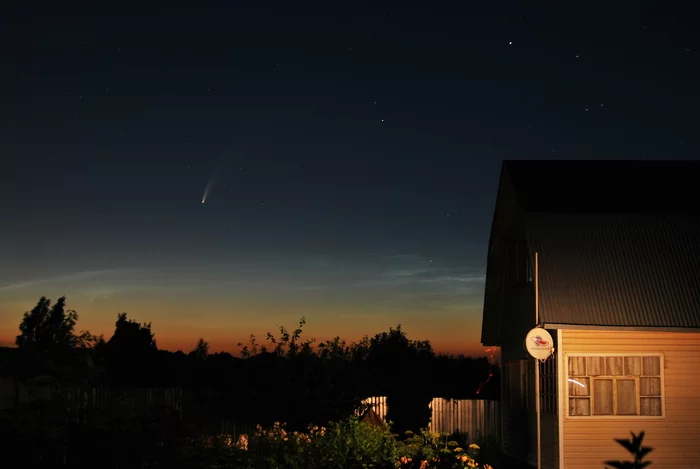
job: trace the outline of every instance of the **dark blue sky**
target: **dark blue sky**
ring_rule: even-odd
[[[21,6],[2,15],[0,138],[0,208],[4,217],[0,234],[0,321],[3,341],[11,341],[22,314],[41,296],[66,296],[90,331],[110,334],[117,312],[126,311],[137,320],[152,321],[160,346],[190,348],[201,334],[217,349],[231,350],[236,342],[307,316],[309,333],[321,339],[338,334],[351,340],[402,323],[411,337],[430,339],[439,350],[477,353],[486,250],[501,161],[505,158],[696,158],[698,147],[698,38],[691,29],[692,10],[674,9],[672,4],[671,3],[455,2],[448,6],[416,9],[350,8],[304,9],[288,2],[266,8],[235,8],[235,2],[211,2],[209,7],[182,8],[144,4],[138,9],[100,4],[87,8]],[[211,187],[205,204],[201,203],[206,184]]]

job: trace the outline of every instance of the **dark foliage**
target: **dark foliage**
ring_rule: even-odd
[[[643,430],[639,435],[635,435],[632,431],[630,440],[622,439],[615,439],[615,441],[626,449],[634,458],[632,461],[605,461],[605,465],[615,469],[642,469],[651,464],[651,461],[642,461],[654,448],[642,446],[645,433]]]
[[[429,342],[409,340],[400,327],[349,344],[337,337],[313,347],[314,339],[302,339],[304,318],[291,333],[281,326],[278,337],[268,334],[263,346],[253,336],[238,358],[226,353],[210,353],[207,342],[200,338],[190,353],[158,350],[151,324],[138,323],[119,313],[112,337],[107,341],[84,332],[76,333],[77,313],[65,309],[65,297],[54,304],[42,297],[35,308],[24,315],[15,349],[4,349],[0,355],[0,373],[13,378],[26,389],[43,390],[28,401],[17,396],[13,410],[2,413],[2,437],[11,449],[3,457],[14,464],[22,462],[37,467],[56,467],[65,464],[71,467],[87,467],[97,461],[114,461],[114,467],[148,467],[149,461],[169,468],[184,438],[196,435],[232,432],[231,423],[250,429],[257,425],[270,426],[275,422],[285,422],[290,431],[343,420],[357,410],[363,397],[386,395],[394,427],[399,434],[427,426],[430,420],[429,402],[433,397],[474,398],[479,383],[491,371],[487,360],[436,356]],[[181,388],[175,399],[154,407],[143,397],[149,388]],[[480,392],[480,398],[497,398],[498,382],[495,378]],[[82,405],[96,389],[107,389],[100,404]]]

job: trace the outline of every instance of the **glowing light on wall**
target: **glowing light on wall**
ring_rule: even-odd
[[[487,384],[493,376],[493,363],[495,359],[495,354],[497,350],[497,347],[491,347],[484,350],[488,354],[489,366],[489,373],[487,378],[481,383],[476,391],[477,396],[483,387],[483,386]]]

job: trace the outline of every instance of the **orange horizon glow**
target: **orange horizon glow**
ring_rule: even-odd
[[[258,344],[265,344],[268,331],[278,338],[280,325],[291,333],[303,316],[306,320],[301,339],[316,338],[315,344],[338,336],[349,343],[384,332],[400,325],[410,340],[429,340],[437,353],[463,354],[469,356],[485,356],[480,342],[483,284],[483,275],[472,268],[412,255],[389,256],[380,255],[370,259],[374,264],[332,264],[321,262],[306,264],[299,275],[290,275],[287,264],[267,264],[265,259],[247,264],[145,269],[119,269],[77,272],[20,281],[0,287],[0,344],[13,345],[24,312],[31,310],[42,295],[54,302],[66,295],[66,308],[77,311],[79,318],[75,331],[86,330],[109,339],[113,333],[118,314],[125,311],[129,319],[142,323],[150,323],[159,349],[191,351],[200,337],[209,343],[211,352],[224,351],[238,355],[238,343],[248,344],[251,333],[256,336]]]
[[[312,312],[305,315],[306,322],[301,337],[301,341],[314,337],[314,349],[320,343],[338,336],[349,344],[360,340],[364,335],[372,337],[400,324],[410,340],[429,340],[436,353],[481,357],[490,355],[480,344],[480,318],[475,320],[469,315],[459,318],[449,318],[423,317],[412,314],[402,317],[398,314],[364,319],[360,322],[351,316],[337,317]],[[284,326],[290,334],[297,326],[299,319],[304,316],[301,312],[282,315],[259,315],[234,318],[220,318],[218,324],[211,318],[168,318],[167,313],[133,314],[127,309],[128,318],[143,323],[150,322],[158,348],[164,350],[190,352],[200,337],[208,342],[210,353],[227,352],[237,357],[242,349],[237,344],[249,345],[251,333],[255,335],[257,344],[271,346],[266,339],[268,331],[278,338],[280,326]],[[103,335],[107,341],[113,333],[117,314],[103,311],[89,315],[81,315],[76,302],[69,303],[69,309],[75,308],[79,315],[76,331],[87,330],[96,335]],[[0,310],[0,346],[13,346],[23,315]],[[132,308],[137,311],[143,308]]]
[[[428,338],[415,339],[409,335],[409,339],[416,340],[429,340],[436,354],[457,355],[479,358],[493,356],[489,352],[485,352],[482,346],[476,346],[472,347],[459,345],[448,341],[443,343],[433,341]],[[225,352],[237,357],[243,347],[236,344],[240,343],[250,346],[250,337],[231,338],[231,340],[210,340],[202,336],[209,345],[209,353]],[[158,349],[173,352],[181,351],[187,353],[193,349],[199,338],[189,339],[173,337],[160,337],[157,333],[155,337]],[[0,336],[0,346],[15,347],[15,335]],[[258,348],[262,345],[268,346],[268,350],[274,347],[265,339],[266,333],[255,334]],[[322,342],[332,339],[336,336],[316,337],[312,345],[314,349]],[[348,344],[357,343],[362,337],[342,337]],[[105,340],[109,340],[110,334],[104,334]],[[376,335],[367,333],[370,338]],[[302,342],[306,338],[302,333]]]

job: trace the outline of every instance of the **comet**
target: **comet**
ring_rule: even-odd
[[[207,200],[209,196],[210,192],[214,185],[216,180],[212,174],[208,180],[205,186],[203,196],[200,204],[204,204]]]
[[[208,179],[206,183],[201,201],[201,204],[205,204],[208,200],[211,194],[215,187],[218,183],[222,176],[224,171],[224,166],[227,162],[220,162],[217,164],[213,165]]]

